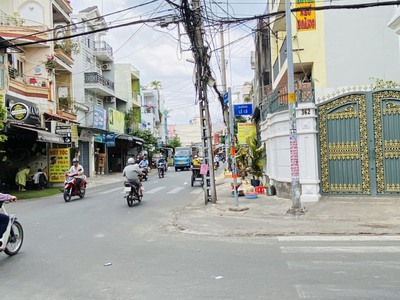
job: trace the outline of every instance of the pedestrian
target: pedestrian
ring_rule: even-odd
[[[30,166],[28,166],[16,173],[15,181],[18,186],[18,191],[26,191],[26,187],[27,179],[31,178],[30,177],[29,175],[30,171]]]
[[[43,169],[38,169],[36,173],[35,173],[33,177],[34,185],[36,189],[44,189],[46,186],[47,188],[47,183],[48,183],[46,174],[41,170]]]

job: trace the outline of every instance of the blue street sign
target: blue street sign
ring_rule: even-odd
[[[229,94],[230,93],[226,92],[223,97],[224,101],[224,105],[228,105],[229,101]]]
[[[253,113],[253,108],[252,104],[237,104],[235,105],[234,106],[234,116],[252,115]]]

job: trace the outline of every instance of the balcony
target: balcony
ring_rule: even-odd
[[[57,4],[67,15],[71,14],[73,11],[73,9],[71,5],[69,0],[53,0],[53,2]]]
[[[113,50],[111,46],[107,43],[103,41],[102,42],[98,42],[95,44],[94,53],[93,53],[99,60],[104,61],[113,61]]]
[[[114,82],[108,79],[102,75],[96,72],[89,72],[84,74],[84,80],[85,86],[84,84],[85,89],[93,91],[95,93],[100,96],[114,96]]]
[[[267,114],[282,111],[288,109],[288,86],[285,84],[278,87],[268,94],[264,99],[262,107],[262,116],[264,120],[266,118]],[[315,101],[314,92],[314,86],[312,82],[295,82],[296,103],[313,102]],[[270,90],[267,86],[264,90]]]
[[[8,73],[13,72],[14,77],[10,76],[9,90],[24,96],[27,97],[36,98],[49,99],[50,91],[48,79],[44,77],[34,76],[29,76],[25,75],[19,76],[18,72],[12,71],[16,69],[10,68]]]
[[[140,94],[138,93],[133,92],[132,95],[132,102],[133,106],[138,107],[142,106],[141,105],[140,100],[141,100],[140,98]]]
[[[283,12],[282,13],[282,14],[275,15],[270,18],[271,30],[276,32],[278,31],[282,31],[286,30],[285,13],[285,1],[283,0],[274,0],[272,6],[271,13]]]

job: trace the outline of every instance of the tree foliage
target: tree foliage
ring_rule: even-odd
[[[168,141],[168,145],[171,147],[175,148],[177,147],[181,147],[182,145],[182,144],[178,135],[174,135],[176,136],[172,139],[169,139]]]
[[[143,139],[144,140],[143,149],[148,151],[149,152],[153,152],[157,145],[157,138],[148,130],[137,130],[133,132],[132,135]]]
[[[0,142],[3,143],[7,140],[7,136],[2,133],[4,129],[4,124],[3,122],[6,118],[6,113],[7,111],[5,109],[2,101],[0,101]]]

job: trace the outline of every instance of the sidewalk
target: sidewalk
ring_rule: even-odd
[[[173,226],[184,233],[218,236],[277,236],[300,235],[400,235],[400,197],[349,197],[325,196],[318,202],[302,203],[305,215],[295,216],[285,213],[292,207],[292,200],[263,194],[254,199],[248,199],[239,196],[239,208],[248,208],[248,210],[240,211],[233,211],[229,210],[235,207],[234,198],[231,194],[231,185],[232,179],[218,177],[216,183],[218,200],[216,204],[210,203],[205,206],[203,193],[190,205],[182,208],[175,212],[173,218]],[[88,178],[88,189],[105,184],[125,181],[121,172],[117,172]]]
[[[248,210],[240,211],[230,211],[229,209],[235,208],[234,198],[231,194],[231,185],[232,179],[217,179],[217,188],[218,200],[216,204],[210,203],[205,206],[203,195],[189,206],[176,213],[174,217],[174,226],[185,233],[219,236],[279,236],[302,235],[400,235],[400,197],[384,198],[342,197],[325,196],[319,202],[301,203],[305,211],[305,215],[295,216],[286,213],[292,206],[292,200],[261,194],[255,199],[248,199],[239,196],[239,208],[248,208]]]

